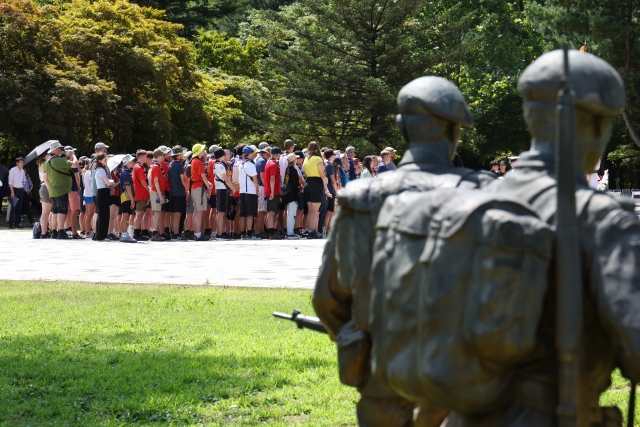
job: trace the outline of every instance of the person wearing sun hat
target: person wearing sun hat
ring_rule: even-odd
[[[68,193],[71,191],[72,183],[71,167],[78,167],[75,154],[70,161],[62,156],[63,147],[57,140],[51,143],[49,150],[50,160],[44,164],[45,182],[49,190],[49,194],[53,204],[52,213],[56,218],[56,222],[57,230],[52,231],[52,238],[65,239],[69,238],[64,229],[64,225],[69,205]]]
[[[201,233],[202,223],[202,216],[206,210],[206,193],[211,191],[212,186],[206,176],[204,162],[206,155],[206,146],[203,144],[195,144],[192,148],[193,155],[191,163],[191,187],[192,201],[194,205],[193,225],[195,237],[197,241],[206,241],[210,239]]]
[[[120,189],[120,196],[121,203],[119,207],[120,220],[120,224],[119,228],[121,232],[119,241],[127,243],[138,243],[129,232],[129,228],[133,229],[134,225],[135,205],[136,205],[134,193],[132,174],[136,159],[135,155],[127,154],[122,161],[123,166],[120,172],[120,179],[119,183]]]

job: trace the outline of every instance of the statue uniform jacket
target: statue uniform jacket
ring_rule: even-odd
[[[611,372],[618,366],[626,377],[640,382],[640,224],[633,212],[633,202],[592,191],[582,177],[577,186],[577,195],[584,296],[584,311],[585,379],[588,389],[592,425],[605,425],[607,416],[598,407],[598,396],[609,387]],[[556,426],[555,408],[557,404],[558,374],[555,341],[555,294],[556,288],[553,271],[551,271],[543,313],[538,329],[538,341],[536,351],[517,368],[513,387],[512,400],[500,411],[475,417],[464,417],[453,414],[449,424],[454,427],[489,426]],[[504,178],[491,184],[487,190],[516,196],[530,203],[543,219],[552,222],[556,211],[556,190],[553,157],[536,152],[522,153],[517,167]]]
[[[429,152],[428,143],[423,147],[412,147],[405,155],[397,170],[393,172],[384,174],[374,179],[353,181],[338,194],[339,207],[328,238],[313,297],[313,305],[318,316],[327,329],[332,339],[336,340],[337,334],[346,323],[352,320],[356,327],[365,331],[369,331],[370,270],[377,217],[386,197],[409,190],[424,191],[440,188],[450,188],[454,187],[475,188],[484,186],[495,179],[495,175],[486,172],[454,167],[448,159],[439,164],[432,163],[435,156]]]

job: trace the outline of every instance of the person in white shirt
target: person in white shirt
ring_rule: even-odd
[[[289,154],[293,153],[295,149],[295,145],[294,141],[290,139],[286,139],[284,142],[284,154],[280,157],[279,166],[281,178],[281,185],[284,185],[286,171],[289,165],[288,164],[287,158]],[[286,222],[286,206],[285,209],[280,209],[277,215],[277,229],[279,230],[285,228]]]
[[[229,235],[225,230],[227,217],[227,213],[229,210],[229,191],[236,187],[232,182],[227,173],[227,168],[225,163],[229,161],[230,154],[220,147],[213,154],[215,159],[214,172],[216,203],[218,208],[217,219],[217,233],[216,240],[226,241],[231,239]]]
[[[21,224],[21,215],[24,196],[24,187],[26,179],[24,169],[24,159],[20,156],[15,159],[16,165],[9,171],[8,184],[10,191],[10,197],[9,201],[11,204],[9,222],[9,228],[13,229],[16,228],[24,228]]]
[[[240,229],[245,231],[240,238],[247,240],[261,240],[253,232],[253,218],[258,214],[258,198],[257,191],[258,187],[257,170],[253,160],[256,156],[258,150],[246,145],[242,150],[245,155],[245,159],[239,166],[239,175],[238,179],[240,186]]]

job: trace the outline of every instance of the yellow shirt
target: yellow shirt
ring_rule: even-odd
[[[313,156],[309,158],[305,158],[303,165],[303,167],[306,177],[321,177],[318,167],[318,165],[323,163],[322,157],[317,156]]]

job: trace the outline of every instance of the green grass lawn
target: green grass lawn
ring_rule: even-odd
[[[353,389],[341,385],[337,377],[335,346],[326,335],[296,328],[294,323],[274,319],[270,313],[275,310],[288,312],[295,307],[312,314],[309,291],[231,289],[207,287],[134,286],[48,283],[0,282],[0,425],[123,425],[132,424],[285,425],[297,423],[322,426],[355,425],[354,411],[357,394]]]
[[[141,286],[11,282],[0,282],[0,425],[170,425],[287,425],[297,423],[322,426],[355,426],[354,409],[358,394],[352,389],[341,385],[337,378],[335,348],[326,335],[296,329],[294,323],[272,319],[271,312],[275,310],[288,312],[295,307],[311,315],[310,291],[234,289],[210,287]],[[612,387],[601,399],[602,405],[619,405],[626,414],[629,382],[614,373]],[[640,411],[636,411],[636,426],[640,426]]]

